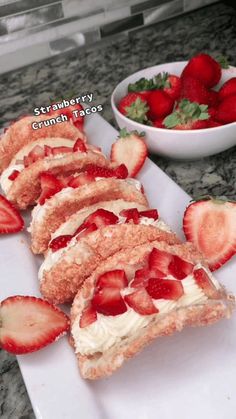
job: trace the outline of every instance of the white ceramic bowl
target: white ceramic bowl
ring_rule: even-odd
[[[145,131],[147,144],[150,151],[160,155],[176,159],[196,159],[212,155],[220,152],[236,145],[236,123],[232,123],[218,127],[196,130],[172,130],[146,126],[146,125],[138,123],[129,119],[119,112],[117,106],[121,98],[127,94],[128,83],[134,83],[142,77],[151,78],[161,72],[165,71],[176,75],[180,75],[187,61],[168,63],[147,68],[135,73],[118,84],[112,94],[111,103],[115,118],[119,127],[122,128],[126,127],[129,130]],[[217,88],[221,86],[224,82],[233,77],[236,77],[236,67],[231,67],[222,71],[222,78]]]

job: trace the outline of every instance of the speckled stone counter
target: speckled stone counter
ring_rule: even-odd
[[[128,75],[140,69],[163,62],[183,60],[188,58],[200,50],[218,55],[223,54],[228,57],[232,65],[236,65],[236,11],[222,3],[218,3],[187,15],[178,17],[132,34],[130,38],[122,38],[104,46],[99,45],[87,51],[77,51],[69,55],[57,57],[52,60],[46,61],[0,77],[0,114],[1,128],[20,114],[31,113],[34,107],[49,104],[52,97],[65,96],[71,89],[77,95],[86,92],[93,92],[95,96],[95,103],[103,103],[104,111],[102,116],[114,125],[114,121],[110,105],[110,95],[116,84]],[[236,184],[236,147],[225,152],[209,158],[191,162],[172,161],[154,156],[150,157],[188,193],[194,197],[205,194],[224,195],[230,198],[236,198],[235,188]],[[15,358],[0,350],[0,415],[2,419],[31,419],[35,417],[32,411],[25,387]]]

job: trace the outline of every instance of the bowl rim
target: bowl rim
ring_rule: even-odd
[[[188,129],[186,130],[182,130],[163,128],[150,126],[140,123],[128,118],[119,111],[116,105],[114,98],[119,89],[121,84],[125,82],[132,76],[138,75],[144,71],[154,69],[164,65],[171,64],[185,64],[189,61],[177,61],[173,62],[161,63],[160,64],[142,69],[136,72],[131,74],[124,79],[118,83],[112,92],[111,97],[111,105],[113,112],[118,114],[121,119],[125,121],[130,121],[138,125],[142,131],[148,130],[151,132],[164,132],[162,131],[168,132],[172,135],[177,133],[181,133],[183,135],[195,132],[200,133],[205,133],[211,131],[222,129],[222,131],[228,127],[236,125],[236,122],[233,122],[215,127],[206,128],[202,128],[197,130]],[[228,69],[222,69],[222,71],[226,71],[230,69],[236,69],[236,67],[230,65]]]

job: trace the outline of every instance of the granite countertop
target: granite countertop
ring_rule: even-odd
[[[2,93],[0,99],[0,119],[2,124],[0,128],[19,115],[26,113],[31,113],[34,107],[49,104],[52,97],[65,96],[71,89],[78,95],[83,92],[94,92],[96,104],[102,103],[104,107],[103,115],[111,124],[115,125],[110,105],[110,95],[117,83],[130,74],[140,69],[160,63],[187,59],[197,52],[202,51],[218,55],[226,55],[232,65],[236,65],[236,45],[235,41],[236,11],[220,2],[213,5],[133,33],[129,38],[123,37],[104,46],[97,46],[88,50],[78,51],[27,67],[0,77],[0,88]],[[209,194],[226,196],[231,199],[236,198],[235,188],[236,182],[236,147],[218,155],[200,160],[189,162],[171,161],[155,156],[150,157],[189,194],[196,198],[200,195]],[[11,356],[0,350],[0,415],[2,419],[31,419],[35,417],[32,411],[30,403],[15,357]]]

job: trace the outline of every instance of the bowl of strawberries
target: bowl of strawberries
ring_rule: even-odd
[[[224,60],[217,61],[208,54],[200,53],[187,61],[167,63],[144,69],[128,77],[117,85],[112,94],[111,103],[115,118],[119,127],[129,130],[144,131],[148,147],[150,151],[163,156],[178,159],[197,159],[216,154],[231,147],[236,145],[236,68],[226,64]]]

